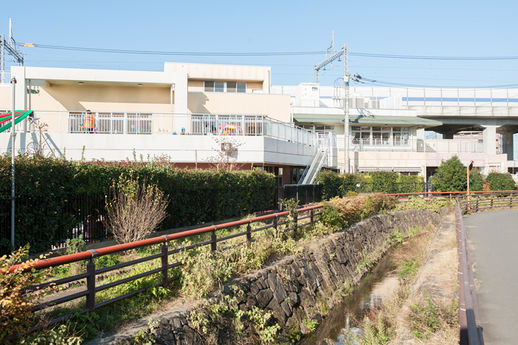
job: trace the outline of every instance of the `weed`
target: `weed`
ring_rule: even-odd
[[[401,267],[399,271],[399,277],[402,279],[408,279],[412,277],[416,274],[419,269],[419,265],[418,265],[416,260],[411,260],[406,262],[401,266]]]
[[[308,329],[310,333],[313,333],[316,329],[318,323],[317,322],[317,321],[310,319],[305,319],[304,318],[303,323],[307,330]]]
[[[75,335],[71,335],[72,332],[68,329],[66,325],[63,324],[58,327],[42,331],[24,338],[19,342],[19,345],[46,345],[50,344],[57,345],[79,345],[83,343],[83,339],[80,337]]]

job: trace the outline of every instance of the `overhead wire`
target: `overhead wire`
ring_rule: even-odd
[[[358,75],[353,81],[362,84],[367,84],[367,83],[376,85],[387,86],[396,86],[418,88],[514,88],[518,87],[518,83],[510,84],[486,85],[480,86],[482,85],[474,86],[451,86],[437,85],[419,84],[396,82],[378,80],[367,78],[362,77]]]
[[[230,51],[226,52],[222,51],[165,51],[124,49],[91,47],[86,47],[32,43],[17,44],[22,47],[30,47],[47,49],[76,51],[106,53],[129,54],[154,55],[192,56],[285,56],[308,55],[319,55],[328,53],[324,50],[306,51],[258,51],[254,52],[248,51]],[[475,61],[506,60],[518,60],[518,56],[514,55],[506,56],[452,56],[430,55],[416,55],[392,54],[365,52],[349,51],[349,56],[354,56],[372,58],[397,59],[424,60],[464,61],[470,60]]]
[[[23,47],[29,47],[58,50],[79,51],[85,52],[108,53],[125,54],[148,55],[180,56],[187,56],[208,57],[223,56],[227,57],[232,56],[286,56],[309,55],[317,55],[324,54],[326,51],[280,51],[258,52],[242,52],[204,51],[206,52],[198,51],[166,51],[144,50],[122,49],[106,48],[84,47],[71,46],[53,45],[33,43],[25,43],[19,45]]]
[[[289,56],[320,55],[328,53],[324,50],[320,51],[258,51],[254,52],[250,51],[167,51],[145,50],[123,49],[91,47],[84,47],[60,45],[54,45],[34,43],[17,44],[22,47],[30,47],[55,50],[76,51],[99,53],[124,54],[146,55],[179,56],[206,57],[246,57]],[[484,61],[507,60],[518,60],[518,56],[451,56],[429,55],[413,55],[377,53],[349,51],[350,56],[370,58],[418,60],[459,61]],[[420,88],[425,87],[436,88],[445,87],[438,85],[420,84],[378,80],[366,78],[355,81],[359,83],[367,83],[375,85],[386,86],[415,87]],[[518,83],[505,84],[476,86],[447,86],[453,88],[513,88],[518,87]]]

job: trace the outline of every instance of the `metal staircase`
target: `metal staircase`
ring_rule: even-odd
[[[336,137],[334,133],[318,133],[317,148],[311,161],[306,167],[301,176],[299,180],[298,184],[310,184],[314,183],[315,178],[324,165],[331,167],[335,166],[336,154]]]
[[[327,150],[322,150],[319,148],[312,159],[311,164],[307,166],[302,175],[299,181],[299,184],[312,184],[314,181],[318,172],[320,171],[326,161],[327,157]]]

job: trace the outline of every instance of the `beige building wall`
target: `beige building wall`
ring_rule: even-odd
[[[35,110],[53,110],[76,111],[85,110],[115,112],[171,112],[175,109],[171,102],[170,88],[150,87],[145,86],[139,87],[88,85],[78,86],[63,84],[51,84],[49,86],[39,87],[39,93],[31,95],[32,108]]]
[[[274,119],[285,122],[290,122],[290,100],[289,96],[279,95],[253,94],[225,93],[211,93],[197,92],[188,94],[188,108],[190,113],[215,114],[254,115],[266,115]]]
[[[68,132],[68,112],[90,110],[94,112],[140,112],[153,114],[153,132],[172,132],[174,106],[171,102],[170,88],[146,86],[138,87],[107,85],[75,85],[66,82],[54,83],[50,82],[46,86],[36,87],[37,93],[30,95],[30,104],[36,115],[42,122],[47,123],[49,132]],[[4,97],[0,87],[0,110]]]
[[[256,88],[261,87],[263,92],[270,93],[271,83],[271,68],[266,66],[229,65],[211,64],[177,63],[166,62],[164,65],[164,72],[182,72],[187,73],[189,80],[210,80],[233,81],[244,81],[250,84],[250,88]]]

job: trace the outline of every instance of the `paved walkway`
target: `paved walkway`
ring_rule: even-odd
[[[474,278],[480,287],[477,293],[479,304],[479,313],[486,345],[514,345],[518,343],[518,210],[500,210],[465,216],[464,222],[469,244],[471,258],[475,265]]]

